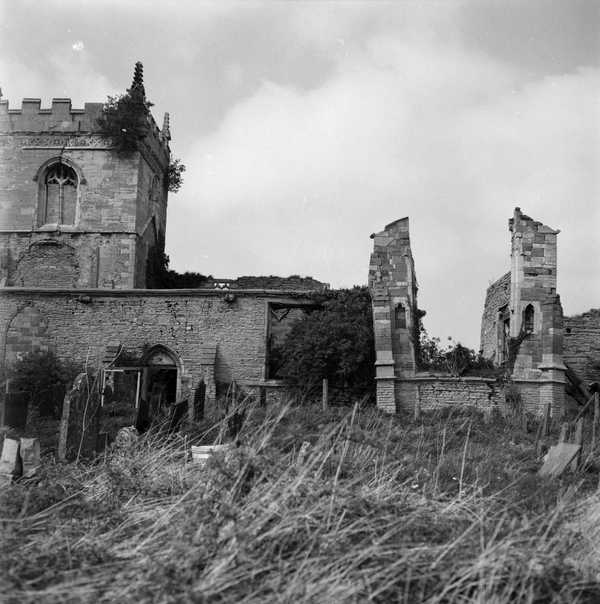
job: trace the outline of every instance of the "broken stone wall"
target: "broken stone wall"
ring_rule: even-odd
[[[374,248],[370,260],[368,282],[372,299],[376,358],[377,406],[389,412],[395,412],[398,404],[413,405],[412,390],[406,392],[395,378],[413,376],[416,368],[415,357],[415,336],[418,332],[417,284],[410,243],[408,218],[403,218],[387,225],[384,230],[371,236],[374,241]]]
[[[559,297],[556,292],[556,242],[558,231],[532,219],[516,208],[509,225],[511,233],[511,270],[488,288],[481,327],[481,347],[484,355],[511,371],[512,385],[520,395],[520,402],[527,411],[541,413],[549,403],[556,413],[564,409],[565,387],[565,368],[562,361],[563,316]],[[408,218],[386,225],[384,231],[373,235],[374,243],[369,272],[369,286],[372,297],[376,353],[377,405],[392,413],[400,407],[411,410],[418,403],[425,407],[468,404],[483,407],[495,404],[504,406],[507,402],[504,387],[493,379],[460,378],[417,371],[416,362],[419,313],[416,302],[417,288],[408,230]]]
[[[426,376],[417,376],[412,382],[415,388],[416,399],[421,410],[430,410],[448,406],[468,406],[475,407],[481,410],[488,410],[495,406],[503,406],[505,401],[504,390],[494,379],[490,379],[474,377]]]
[[[3,364],[10,365],[19,354],[35,350],[53,350],[59,358],[81,363],[87,358],[91,368],[100,366],[108,348],[116,342],[140,354],[149,346],[164,345],[180,359],[178,398],[194,397],[192,391],[202,379],[214,395],[214,382],[228,383],[235,379],[241,386],[256,388],[264,385],[266,368],[267,306],[269,301],[291,304],[303,297],[255,295],[238,292],[227,300],[224,292],[191,290],[163,293],[149,290],[137,292],[117,290],[113,292],[79,291],[63,292],[5,289],[0,297],[0,344]],[[205,347],[216,345],[216,359],[205,361]]]
[[[600,309],[591,309],[590,311],[574,316],[564,318],[564,344],[563,357],[565,362],[586,382],[600,382]]]
[[[513,218],[508,222],[511,233],[511,272],[510,335],[515,348],[512,378],[517,383],[538,382],[540,410],[549,402],[558,413],[565,407],[565,368],[562,360],[563,344],[563,316],[559,297],[556,292],[557,236],[559,232],[523,214],[519,208],[515,208]]]
[[[498,363],[502,361],[501,339],[503,326],[502,315],[501,309],[507,308],[510,302],[511,280],[511,274],[510,271],[488,287],[485,300],[481,326],[481,334],[480,349],[484,357]]]

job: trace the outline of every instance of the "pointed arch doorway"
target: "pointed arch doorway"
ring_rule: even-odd
[[[143,371],[139,413],[138,418],[138,426],[143,432],[152,422],[168,416],[173,406],[177,401],[181,371],[179,358],[174,352],[162,345],[151,347],[144,356],[143,363]]]

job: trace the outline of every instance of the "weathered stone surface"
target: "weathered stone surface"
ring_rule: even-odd
[[[20,444],[19,440],[6,437],[3,442],[2,453],[0,459],[0,483],[7,483],[14,477],[20,476],[22,472],[22,464],[20,454]]]
[[[131,157],[118,156],[113,147],[113,141],[101,135],[95,122],[102,104],[87,104],[83,110],[71,109],[69,98],[53,103],[51,110],[41,110],[39,100],[25,101],[21,109],[8,111],[8,102],[0,101],[0,221],[2,228],[0,235],[0,278],[15,286],[92,287],[124,288],[145,287],[147,256],[166,231],[167,188],[163,181],[170,154],[167,140],[161,134],[151,117],[149,123],[149,134]],[[57,164],[68,165],[76,174],[74,214],[61,217],[57,214],[48,214],[46,207],[46,170]]]
[[[40,448],[40,441],[36,438],[20,438],[20,453],[22,461],[22,469],[24,477],[30,477],[34,475],[41,465]]]
[[[59,358],[81,363],[87,358],[89,367],[101,367],[108,348],[113,349],[116,341],[139,354],[148,346],[165,345],[180,361],[178,399],[193,399],[192,388],[203,379],[214,399],[214,382],[228,383],[233,380],[256,387],[265,383],[267,355],[267,324],[269,303],[286,304],[311,303],[311,296],[249,295],[238,289],[234,303],[225,302],[222,292],[203,290],[109,292],[82,290],[60,292],[25,290],[19,292],[7,288],[0,297],[0,333],[8,334],[2,363],[11,364],[19,354],[41,349],[52,349]],[[207,363],[207,348],[212,351],[211,359],[214,363]]]
[[[558,477],[565,471],[567,467],[576,456],[581,449],[581,445],[561,442],[557,445],[550,448],[543,465],[539,472],[539,476],[545,476]]]
[[[564,360],[581,378],[588,382],[600,382],[600,309],[592,309],[588,312],[578,315],[564,318]]]
[[[377,384],[377,406],[387,412],[395,412],[399,396],[396,386],[389,378],[406,374],[412,374],[415,369],[415,355],[410,333],[415,327],[418,320],[417,307],[417,285],[408,231],[409,227],[408,218],[404,218],[387,225],[383,231],[373,235],[374,246],[370,261],[369,278],[369,287],[373,302],[375,345],[378,360],[376,364]],[[383,364],[379,361],[384,358],[391,362]]]
[[[499,313],[501,308],[508,305],[510,301],[511,281],[511,273],[509,271],[495,282],[490,285],[487,289],[481,325],[481,339],[480,348],[484,357],[498,362],[498,341],[500,336],[499,331]]]

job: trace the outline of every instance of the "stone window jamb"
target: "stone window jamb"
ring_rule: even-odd
[[[62,156],[57,156],[45,161],[38,169],[32,180],[38,184],[37,193],[37,201],[34,214],[34,228],[38,230],[48,230],[48,227],[62,227],[73,228],[80,223],[80,214],[81,186],[88,184],[79,166],[72,161]],[[59,220],[53,224],[46,221],[47,207],[48,200],[47,199],[46,180],[49,173],[57,164],[61,164],[72,170],[76,177],[75,190],[75,205],[73,222],[65,223]]]

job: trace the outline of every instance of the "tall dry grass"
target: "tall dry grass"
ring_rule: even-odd
[[[473,411],[427,414],[418,422],[386,416],[373,410],[331,410],[285,405],[272,409],[251,408],[240,437],[243,446],[200,467],[187,462],[186,445],[191,437],[147,435],[127,451],[111,454],[86,465],[58,466],[48,462],[37,482],[15,484],[2,495],[4,544],[1,555],[4,599],[8,602],[432,602],[599,602],[600,594],[593,544],[584,534],[594,522],[582,475],[555,481],[537,478],[533,436],[504,425],[500,420],[488,425]]]

